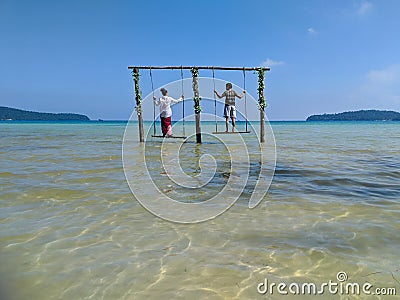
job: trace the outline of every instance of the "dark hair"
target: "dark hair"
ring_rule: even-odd
[[[226,82],[226,89],[232,89],[232,83],[228,82],[227,84]]]
[[[161,88],[160,90],[163,96],[165,96],[166,95],[168,91],[164,88]]]

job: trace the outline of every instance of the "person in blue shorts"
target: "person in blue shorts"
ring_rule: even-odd
[[[224,132],[228,132],[229,126],[229,119],[233,120],[232,121],[232,132],[234,132],[236,123],[235,121],[236,117],[235,99],[236,97],[240,99],[245,95],[246,91],[243,91],[242,95],[237,94],[237,92],[232,89],[232,83],[227,83],[226,86],[226,90],[220,95],[215,89],[214,92],[219,99],[225,97],[224,116],[226,120],[226,131]]]

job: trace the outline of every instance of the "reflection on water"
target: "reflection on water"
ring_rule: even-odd
[[[399,232],[400,228],[400,146],[399,123],[337,123],[333,124],[305,123],[277,123],[273,125],[276,139],[278,157],[276,173],[268,195],[260,206],[252,210],[246,209],[252,186],[246,187],[238,202],[227,212],[212,221],[191,225],[182,225],[166,222],[151,215],[134,200],[125,181],[121,159],[121,146],[124,124],[103,122],[94,124],[0,124],[1,189],[0,228],[0,281],[1,295],[14,296],[24,299],[156,299],[161,298],[264,299],[268,296],[257,295],[257,284],[266,278],[276,282],[320,282],[335,280],[337,272],[345,271],[353,282],[370,282],[377,286],[396,286],[400,292]],[[230,163],[221,144],[211,142],[200,146],[192,143],[185,144],[180,154],[183,170],[188,174],[198,173],[198,165],[190,163],[205,153],[212,153],[218,157],[217,175],[203,193],[216,194],[229,176]],[[195,197],[193,190],[163,185],[162,171],[154,167],[154,176],[158,176],[160,186],[182,201]],[[159,142],[153,141],[154,158],[148,158],[148,163],[156,163]],[[251,162],[253,172],[258,166],[256,153]],[[205,124],[203,130],[213,131]],[[269,297],[278,300],[278,294]],[[326,300],[335,297],[326,295]]]

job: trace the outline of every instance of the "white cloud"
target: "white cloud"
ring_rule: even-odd
[[[281,65],[285,64],[285,62],[283,61],[279,61],[268,58],[260,64],[262,65],[260,66],[265,67],[269,67]]]
[[[364,75],[362,84],[349,95],[350,100],[360,105],[360,107],[381,108],[398,110],[400,103],[400,64],[393,64],[381,69],[375,69],[371,70]]]
[[[388,85],[395,84],[400,84],[400,64],[395,64],[383,69],[377,70],[373,70],[369,71],[366,75],[366,79],[372,84]]]
[[[371,3],[367,1],[362,1],[357,7],[357,14],[362,15],[366,15],[372,11],[373,7],[372,3]]]
[[[307,30],[308,34],[313,35],[317,35],[318,33],[313,27],[309,27]]]

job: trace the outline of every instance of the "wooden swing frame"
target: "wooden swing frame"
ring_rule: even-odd
[[[140,142],[145,142],[144,135],[142,105],[139,81],[139,70],[150,70],[152,89],[153,95],[154,97],[154,87],[151,72],[151,70],[158,69],[181,70],[182,90],[183,92],[183,70],[191,70],[192,74],[193,89],[195,106],[196,136],[196,143],[202,143],[201,133],[200,110],[201,112],[198,84],[198,70],[212,70],[213,80],[215,90],[215,83],[214,70],[242,70],[244,79],[244,91],[246,82],[245,75],[246,71],[258,71],[259,75],[259,85],[258,92],[259,96],[260,122],[260,142],[265,142],[265,127],[264,129],[265,111],[264,86],[264,75],[265,71],[270,71],[270,68],[264,67],[232,67],[210,66],[128,66],[128,69],[132,71],[135,87],[135,93],[136,109],[138,117],[139,129],[139,138]],[[218,131],[218,124],[216,121],[216,130],[212,134],[230,134],[251,133],[248,129],[247,106],[246,92],[245,95],[245,104],[246,126],[246,130],[244,131],[224,132]],[[183,129],[183,136],[177,136],[165,137],[161,135],[157,135],[155,131],[155,109],[153,106],[153,121],[154,131],[152,137],[161,138],[171,138],[186,139],[184,126]],[[214,113],[216,117],[216,99],[214,99],[215,103],[214,108]],[[183,114],[184,112],[184,104],[183,106]]]

